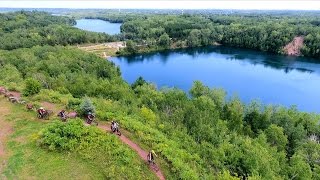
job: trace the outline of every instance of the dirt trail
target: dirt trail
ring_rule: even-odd
[[[136,151],[141,158],[142,159],[146,162],[147,162],[147,155],[148,153],[142,149],[136,144],[122,134],[119,138],[120,138],[120,140],[126,144],[131,148]],[[150,168],[156,175],[160,180],[165,180],[165,178],[160,169],[158,171],[154,170],[156,169]],[[106,131],[111,132],[110,127],[110,125],[99,125],[98,127],[101,129],[106,130]]]
[[[6,159],[8,155],[5,149],[5,144],[8,137],[13,131],[13,127],[11,123],[5,120],[5,116],[9,115],[10,113],[10,108],[7,106],[9,105],[5,100],[4,98],[0,97],[0,161],[0,175],[1,173],[3,168],[6,164]]]

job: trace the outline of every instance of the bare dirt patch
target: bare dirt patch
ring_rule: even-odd
[[[6,88],[2,86],[0,86],[0,93],[4,94],[6,92]]]
[[[119,41],[117,42],[113,42],[98,44],[91,44],[83,45],[79,46],[79,44],[77,47],[82,50],[89,52],[94,53],[101,57],[106,58],[111,57],[109,56],[114,56],[118,50],[119,51],[121,49],[126,47],[126,43],[123,41]]]
[[[21,93],[16,91],[9,91],[9,93],[13,95],[15,97],[19,99],[21,97]]]
[[[295,56],[300,56],[301,54],[300,49],[301,49],[303,45],[304,37],[300,36],[298,36],[294,38],[293,41],[292,41],[283,48],[283,49],[285,53],[285,54]]]
[[[41,104],[41,107],[42,105],[45,109],[49,110],[53,110],[51,111],[57,112],[58,110],[58,109],[54,103],[52,103],[44,101],[44,102],[39,103]]]

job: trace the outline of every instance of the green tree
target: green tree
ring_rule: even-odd
[[[125,50],[130,53],[133,54],[135,54],[137,51],[136,43],[131,40],[127,40],[129,41],[126,41],[126,46]]]
[[[267,137],[268,142],[272,145],[270,146],[276,146],[279,152],[280,151],[284,151],[288,142],[287,137],[284,133],[283,128],[278,126],[274,124],[271,124],[265,131],[265,133]]]
[[[302,145],[298,147],[298,152],[300,152],[303,156],[305,160],[310,166],[312,168],[313,168],[317,165],[320,165],[320,144],[314,141],[308,140],[308,141],[303,143]]]
[[[171,42],[170,38],[168,34],[165,33],[163,34],[159,37],[159,45],[163,47],[167,47],[166,48],[170,47]]]
[[[201,44],[205,46],[210,44],[212,40],[210,36],[211,36],[211,30],[209,29],[202,29],[201,32],[201,40],[202,40]]]
[[[294,154],[292,158],[290,160],[290,171],[289,178],[292,179],[302,180],[311,179],[312,175],[312,172],[310,166],[304,160],[302,156],[303,155],[298,154]]]
[[[244,107],[244,106],[238,98],[233,98],[231,101],[224,105],[223,109],[223,113],[222,115],[223,119],[228,121],[229,127],[229,129],[234,130],[239,133],[243,132],[242,131],[243,125]]]
[[[189,35],[187,39],[187,42],[188,46],[193,47],[200,46],[201,44],[201,31],[197,29],[192,29],[194,30],[191,30]]]
[[[86,98],[85,96],[81,104],[80,105],[81,114],[84,115],[88,114],[89,112],[94,113],[95,113],[95,107],[89,97],[86,96]]]
[[[131,85],[132,89],[134,89],[138,87],[139,86],[141,86],[147,83],[143,78],[144,77],[139,76],[135,82]]]
[[[198,81],[194,81],[192,86],[189,92],[190,93],[192,97],[196,98],[201,96],[203,95],[207,95],[211,92],[210,91],[209,87],[206,86],[201,83],[203,82]]]

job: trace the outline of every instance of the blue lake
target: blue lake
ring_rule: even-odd
[[[109,59],[120,67],[123,78],[131,84],[141,75],[145,80],[156,84],[158,88],[165,86],[170,87],[177,87],[188,92],[192,85],[193,81],[199,80],[210,87],[216,87],[225,89],[229,96],[236,95],[245,102],[257,99],[266,104],[283,105],[285,106],[296,105],[300,110],[310,112],[320,112],[320,64],[309,58],[283,56],[270,54],[257,51],[219,46],[214,46],[210,47],[178,50],[176,50],[125,57],[113,57]]]
[[[81,20],[76,20],[77,24],[74,26],[80,29],[95,32],[99,32],[106,33],[112,35],[118,34],[120,33],[120,29],[121,23],[110,23],[110,22],[97,19],[79,19]]]

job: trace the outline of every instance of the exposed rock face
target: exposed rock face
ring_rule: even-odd
[[[299,56],[301,55],[300,49],[301,49],[303,45],[304,37],[300,36],[298,36],[294,38],[293,41],[292,41],[283,48],[284,52],[288,55]]]

